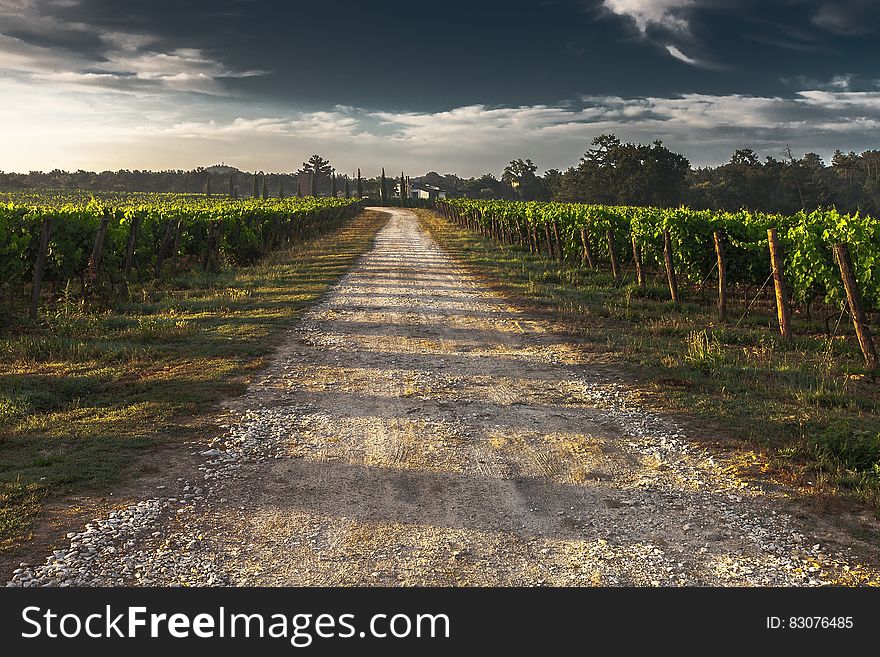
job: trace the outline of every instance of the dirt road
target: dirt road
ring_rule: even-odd
[[[371,252],[294,328],[259,380],[227,409],[228,430],[202,453],[201,476],[93,523],[39,568],[22,568],[14,582],[27,585],[50,584],[449,585],[815,585],[834,580],[852,565],[845,555],[830,555],[772,496],[746,486],[726,471],[722,457],[694,446],[674,423],[640,408],[614,372],[595,369],[574,347],[467,276],[437,246],[408,211],[386,210],[391,216]]]

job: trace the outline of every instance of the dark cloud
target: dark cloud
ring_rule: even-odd
[[[876,0],[842,0],[834,2],[824,2],[812,16],[812,22],[819,27],[844,36],[857,36],[870,34],[876,31],[880,22],[880,3]]]
[[[749,145],[771,151],[787,143],[820,152],[834,142],[845,148],[875,147],[880,117],[874,44],[878,2],[805,0],[452,0],[424,4],[408,0],[275,3],[261,0],[0,0],[0,94],[21,101],[0,104],[0,125],[17,126],[3,135],[0,168],[8,167],[19,143],[22,158],[55,151],[95,157],[145,157],[145,162],[115,162],[121,166],[187,166],[173,158],[252,158],[240,164],[281,170],[290,153],[326,147],[343,168],[370,153],[412,167],[453,168],[470,174],[524,154],[553,167],[573,163],[593,136],[611,130],[630,140],[661,138],[699,164],[724,160],[733,147]]]
[[[143,65],[158,66],[167,55],[168,76],[154,70],[144,80],[156,87],[173,78],[181,89],[188,75],[195,91],[246,95],[265,102],[292,103],[314,109],[339,104],[424,111],[478,103],[510,105],[558,102],[582,93],[650,95],[687,91],[770,94],[785,91],[778,78],[809,74],[817,78],[830,78],[844,71],[865,77],[873,74],[874,62],[863,53],[871,44],[862,37],[877,24],[876,0],[587,0],[524,1],[496,0],[446,0],[443,4],[390,0],[378,3],[349,0],[279,3],[256,0],[61,0],[0,0],[0,33],[42,53],[41,60],[69,60],[69,73],[95,72],[109,74],[103,79],[115,86],[118,78],[141,75]],[[197,57],[174,56],[181,52],[199,52]],[[187,61],[193,70],[179,70]],[[260,71],[269,75],[242,75]]]
[[[259,69],[241,69],[227,64],[219,51],[211,53],[198,45],[203,41],[196,32],[178,39],[170,39],[161,22],[149,23],[132,19],[123,22],[116,13],[106,11],[98,0],[1,0],[0,5],[0,72],[32,76],[33,80],[121,91],[156,91],[167,90],[222,95],[228,91],[223,81],[263,75]],[[157,17],[154,5],[152,19]]]
[[[880,24],[880,0],[843,0],[832,2],[825,0],[602,0],[600,6],[606,14],[623,19],[647,42],[684,63],[700,67],[711,61],[719,65],[718,69],[749,68],[752,58],[748,49],[758,43],[763,46],[758,54],[763,55],[767,50],[778,49],[813,55],[809,60],[802,61],[802,66],[808,68],[816,64],[820,55],[832,54],[845,58],[854,57],[857,50],[870,46],[864,41],[848,41],[840,37],[865,37],[875,32]],[[775,65],[786,64],[776,60]]]

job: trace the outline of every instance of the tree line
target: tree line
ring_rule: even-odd
[[[58,169],[47,172],[12,173],[0,172],[0,189],[8,191],[25,190],[83,190],[99,192],[146,192],[218,195],[240,197],[345,196],[346,187],[352,197],[356,194],[357,176],[337,173],[327,160],[314,154],[298,171],[292,173],[248,172],[224,164],[187,170],[126,170],[93,172],[82,170],[70,172]],[[378,177],[376,181],[364,180],[361,184],[369,188],[371,183],[378,189]]]
[[[386,202],[395,189],[399,193],[402,184],[395,178],[386,178],[385,172],[372,178],[362,177],[360,169],[351,174],[337,172],[328,160],[315,153],[294,173],[246,172],[224,164],[187,170],[167,170],[163,171],[131,170],[92,172],[81,170],[70,172],[57,169],[49,172],[7,173],[0,171],[0,191],[36,190],[105,192],[112,193],[136,192],[155,193],[199,194],[237,198],[281,198],[297,196],[352,198],[370,197]]]
[[[729,161],[718,166],[693,168],[685,156],[671,151],[660,140],[647,144],[624,142],[611,133],[594,138],[577,165],[564,170],[550,169],[539,175],[537,165],[530,159],[512,159],[498,178],[492,172],[469,178],[431,172],[410,181],[436,186],[452,197],[566,201],[601,204],[674,206],[685,205],[693,208],[734,211],[741,209],[790,214],[799,210],[833,206],[844,212],[863,212],[880,215],[880,150],[867,150],[861,153],[836,151],[828,164],[815,152],[796,157],[787,149],[783,158],[768,156],[762,160],[752,148],[735,149]],[[394,183],[381,175],[367,179],[358,174],[339,174],[327,159],[315,154],[294,173],[246,172],[224,165],[188,170],[145,171],[129,170],[95,172],[54,170],[49,172],[0,173],[0,190],[43,189],[124,192],[128,191],[220,194],[240,197],[331,196],[387,198]]]
[[[842,212],[880,214],[880,150],[867,150],[861,153],[836,151],[827,165],[817,153],[807,153],[797,159],[788,148],[781,159],[768,156],[763,159],[751,148],[736,149],[728,162],[714,167],[692,168],[687,158],[670,150],[658,140],[648,144],[625,143],[612,134],[597,136],[577,165],[565,171],[551,169],[540,175],[531,159],[511,160],[498,179],[490,173],[461,183],[458,188],[463,197],[529,200],[547,200],[622,205],[688,206],[697,209],[736,211],[741,209],[788,214],[825,207],[835,207]]]

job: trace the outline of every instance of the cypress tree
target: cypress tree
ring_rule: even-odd
[[[284,199],[285,197],[283,184],[283,180],[279,186],[279,197],[280,199]]]
[[[234,177],[231,172],[229,176],[228,187],[228,196],[231,198],[235,198],[235,192]]]
[[[266,179],[264,177],[262,188],[262,197],[264,200],[268,198],[268,187]]]
[[[358,199],[363,198],[363,188],[361,175],[361,171],[358,167],[357,174],[356,190]]]
[[[255,172],[253,180],[253,198],[258,198],[259,196],[258,174]]]
[[[337,185],[335,172],[331,174],[331,197],[335,198],[337,194]]]
[[[384,166],[381,171],[380,184],[380,202],[383,207],[387,204],[387,187]]]
[[[345,198],[348,199],[350,198],[350,182],[348,177],[347,174],[344,180],[344,188]]]
[[[406,196],[406,180],[403,172],[401,172],[399,193],[400,195],[401,206],[405,206]]]
[[[208,198],[212,195],[211,188],[210,178],[210,174],[209,173],[206,177],[205,193]]]

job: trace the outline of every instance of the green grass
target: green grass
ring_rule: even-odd
[[[591,271],[572,263],[557,263],[467,232],[429,211],[416,211],[440,245],[504,292],[559,320],[602,360],[610,360],[624,368],[643,391],[644,402],[695,421],[707,441],[720,442],[744,455],[754,448],[762,458],[761,470],[820,498],[849,499],[880,510],[880,387],[872,374],[867,372],[846,316],[832,340],[823,333],[821,321],[797,314],[793,320],[797,337],[786,345],[777,335],[771,300],[761,299],[744,318],[745,298],[753,298],[758,290],[735,290],[729,302],[730,323],[719,325],[715,314],[714,281],[709,281],[703,291],[683,287],[684,301],[679,309],[672,307],[662,273],[640,291],[631,269],[623,283],[617,284],[607,270]]]
[[[385,216],[367,212],[326,236],[297,247],[275,253],[254,266],[225,270],[218,275],[188,274],[169,282],[131,287],[128,297],[104,312],[61,301],[44,311],[36,323],[8,317],[0,326],[0,553],[23,544],[45,504],[69,494],[108,490],[125,476],[126,466],[147,448],[192,437],[205,426],[218,400],[243,392],[248,377],[263,364],[262,358],[272,347],[272,338],[328,289],[370,245]]]

